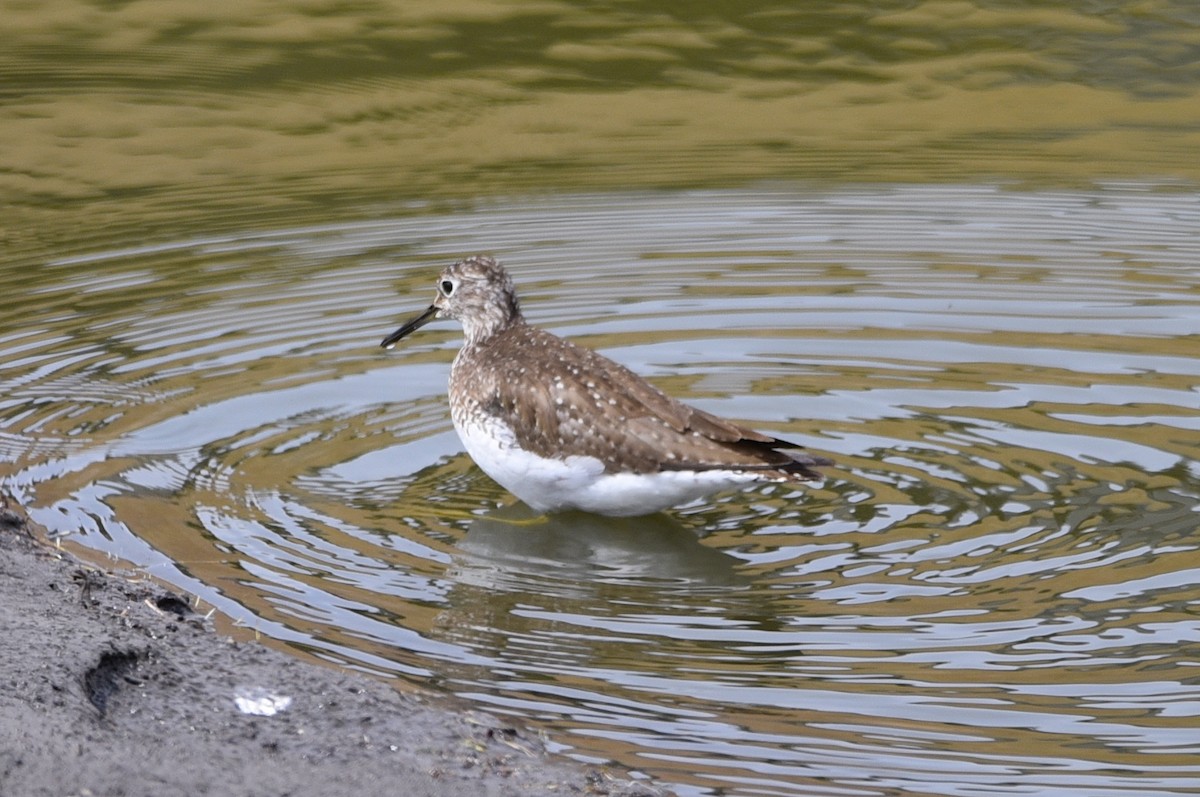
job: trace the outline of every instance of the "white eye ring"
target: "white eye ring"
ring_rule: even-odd
[[[448,297],[452,294],[456,286],[452,280],[448,279],[444,279],[439,284],[439,289],[442,294]]]

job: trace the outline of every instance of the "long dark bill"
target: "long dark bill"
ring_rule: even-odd
[[[391,349],[400,340],[409,334],[433,320],[438,310],[436,306],[431,306],[420,315],[409,321],[383,340],[380,345],[386,349]]]

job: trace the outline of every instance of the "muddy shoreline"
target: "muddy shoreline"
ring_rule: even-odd
[[[210,620],[192,611],[187,599],[142,576],[99,569],[43,542],[18,508],[0,506],[0,628],[4,636],[0,667],[0,795],[156,797],[165,794],[420,796],[581,794],[647,797],[667,792],[614,770],[588,766],[548,753],[537,733],[437,696],[404,694],[366,676],[310,664],[254,642],[234,642],[214,632]]]

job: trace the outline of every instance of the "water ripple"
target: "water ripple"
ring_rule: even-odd
[[[365,220],[78,253],[22,279],[28,326],[1,339],[0,449],[11,466],[5,482],[52,531],[141,564],[271,637],[383,676],[431,683],[502,712],[542,721],[581,753],[652,771],[688,794],[1186,794],[1199,788],[1196,680],[1200,425],[1199,200],[1194,193],[1120,185],[1093,192],[1015,192],[982,185],[805,191],[791,189],[539,198]],[[531,318],[614,356],[690,402],[799,441],[836,459],[827,481],[803,492],[777,486],[717,497],[653,519],[533,518],[471,465],[450,428],[443,393],[458,331],[438,324],[386,356],[376,344],[401,319],[427,305],[436,267],[471,251],[496,251],[514,268]]]

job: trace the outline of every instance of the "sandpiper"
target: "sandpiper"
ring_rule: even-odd
[[[575,509],[609,516],[634,516],[652,513],[741,485],[770,482],[801,483],[822,478],[813,467],[832,464],[829,460],[801,452],[798,445],[758,432],[676,401],[619,363],[526,323],[511,278],[494,258],[474,255],[448,267],[438,276],[433,304],[380,343],[386,349],[435,318],[454,318],[462,324],[466,341],[452,363],[449,388],[452,421],[469,455],[489,476],[539,513]]]

